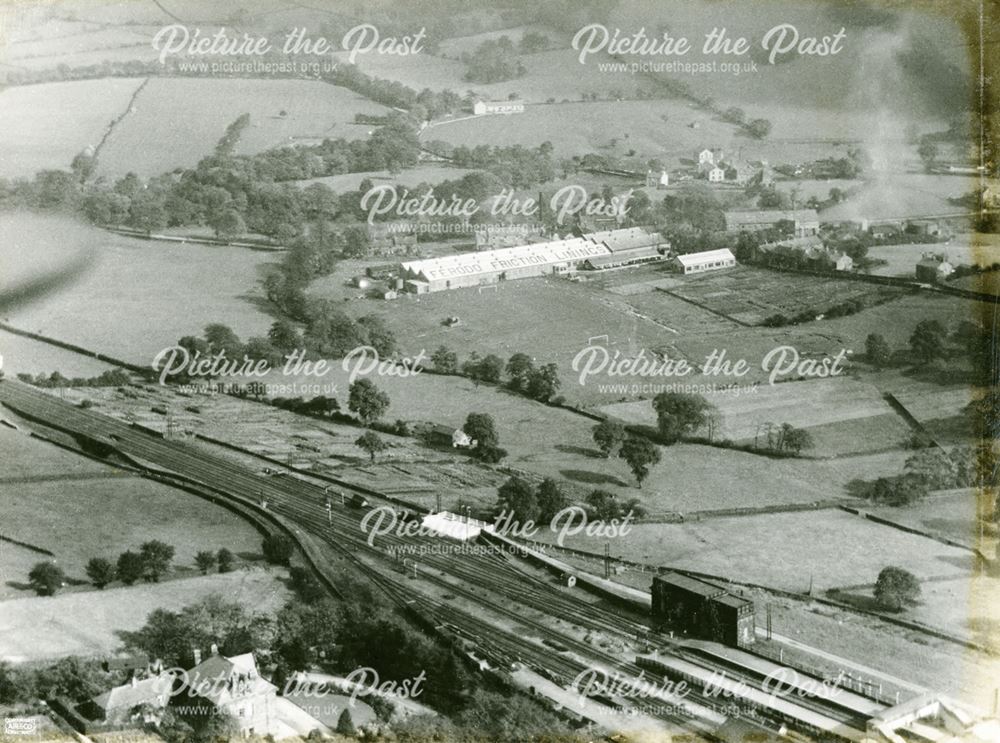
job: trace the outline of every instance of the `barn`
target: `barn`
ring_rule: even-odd
[[[719,586],[675,572],[654,577],[652,587],[652,615],[654,622],[664,624],[676,631],[699,638],[723,643],[732,646],[744,646],[754,642],[755,632],[754,602],[729,593]]]
[[[696,253],[676,256],[673,260],[674,268],[686,275],[736,266],[736,258],[728,248]]]

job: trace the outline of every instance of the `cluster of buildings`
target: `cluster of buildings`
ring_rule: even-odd
[[[698,176],[714,184],[729,184],[744,187],[757,180],[765,185],[773,181],[773,176],[767,161],[753,163],[738,157],[729,159],[725,158],[723,150],[716,148],[703,148],[695,153],[696,171]]]
[[[280,696],[276,686],[260,675],[254,655],[250,653],[225,657],[213,645],[210,653],[203,660],[200,651],[194,651],[195,665],[182,673],[175,669],[165,671],[159,662],[129,669],[131,677],[128,683],[113,688],[93,698],[77,709],[96,724],[95,730],[126,729],[134,725],[159,723],[172,698],[176,698],[189,708],[198,706],[227,715],[233,722],[241,737],[269,737],[276,740],[295,737],[304,738],[314,731],[327,735],[333,732],[344,709],[349,709],[354,724],[359,727],[376,724],[376,715],[369,704],[345,694],[326,693],[319,697],[306,691],[306,687],[294,684]]]
[[[837,271],[851,271],[854,266],[853,259],[847,254],[824,245],[823,241],[816,235],[808,235],[759,245],[755,250],[755,259],[762,259],[766,261],[773,257],[793,256],[806,266],[820,269],[825,268],[832,268]]]
[[[946,256],[942,253],[926,252],[922,254],[921,259],[916,265],[915,270],[915,276],[918,281],[929,283],[933,283],[947,279],[955,270],[954,266],[947,260]]]
[[[750,232],[758,232],[779,229],[782,223],[790,224],[794,237],[805,237],[819,234],[820,222],[818,212],[814,209],[794,209],[790,210],[774,209],[772,210],[749,210],[729,211],[725,212],[725,221],[726,231],[731,233]]]

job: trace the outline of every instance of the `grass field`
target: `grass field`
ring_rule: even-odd
[[[637,524],[627,537],[611,540],[611,555],[658,565],[668,565],[793,591],[806,591],[812,581],[814,590],[874,583],[879,571],[887,565],[903,564],[921,580],[968,575],[973,565],[969,552],[941,544],[933,540],[888,528],[835,509],[727,518],[714,518],[682,524]],[[606,540],[575,536],[567,538],[565,545],[600,553]]]
[[[721,419],[716,436],[752,444],[756,436],[766,437],[765,428],[768,423],[778,426],[784,423],[809,430],[817,445],[809,453],[818,456],[825,456],[867,452],[897,446],[909,437],[911,430],[905,422],[885,401],[876,386],[847,376],[760,386],[754,394],[734,395],[723,392],[709,393],[704,396],[719,412]],[[635,401],[602,406],[601,411],[629,423],[656,426],[656,415],[649,401]]]
[[[250,114],[250,126],[244,131],[236,148],[237,154],[251,154],[275,147],[328,138],[364,139],[372,127],[353,124],[356,113],[381,114],[387,109],[345,89],[319,82],[301,80],[152,78],[136,100],[133,112],[117,125],[100,155],[98,173],[116,178],[132,170],[141,176],[157,175],[181,167],[191,167],[212,151],[228,125],[245,112]]]
[[[86,580],[83,567],[91,557],[114,558],[124,550],[137,548],[141,543],[155,538],[175,546],[174,565],[191,568],[196,551],[215,551],[224,546],[236,553],[255,555],[259,550],[259,534],[253,527],[229,511],[196,496],[77,457],[79,462],[69,460],[72,455],[47,443],[2,428],[0,441],[17,456],[13,472],[0,479],[0,509],[4,514],[2,534],[50,551],[71,580]],[[23,595],[27,588],[27,572],[34,563],[46,558],[41,555],[5,542],[0,548],[2,576],[0,596]]]
[[[939,175],[916,173],[893,172],[873,180],[858,189],[848,200],[824,210],[820,216],[825,222],[865,218],[870,219],[887,219],[963,213],[964,209],[949,203],[947,199],[961,197],[978,189],[978,179],[973,176]]]
[[[6,88],[0,92],[0,131],[4,132],[0,145],[0,178],[29,177],[43,169],[68,169],[73,158],[89,146],[97,147],[112,120],[124,112],[132,95],[142,81],[130,78],[109,79],[54,83]]]
[[[13,325],[142,364],[149,364],[157,352],[187,334],[200,335],[205,325],[216,321],[229,325],[242,337],[264,334],[273,320],[258,307],[262,298],[258,284],[261,268],[275,258],[271,254],[239,248],[184,245],[139,240],[105,233],[90,268],[78,281],[35,303],[12,310],[8,320]],[[92,228],[80,225],[80,239],[88,239]]]
[[[924,252],[943,253],[952,265],[972,265],[989,266],[1000,261],[1000,242],[997,235],[975,234],[958,234],[946,243],[879,246],[868,249],[868,257],[886,261],[886,265],[875,266],[870,273],[878,275],[914,277],[916,264]],[[997,272],[989,272],[978,276],[971,276],[947,281],[947,285],[959,287],[976,291],[996,292]]]
[[[282,570],[253,569],[149,584],[44,597],[12,598],[0,603],[0,659],[15,662],[23,662],[52,659],[70,655],[104,655],[112,653],[121,646],[120,631],[135,631],[143,626],[149,613],[158,608],[178,610],[207,596],[220,595],[225,599],[243,604],[256,613],[276,612],[291,595],[281,580],[284,575]]]
[[[822,315],[831,305],[854,299],[868,307],[901,295],[899,290],[858,282],[848,282],[833,278],[828,279],[777,272],[742,266],[716,274],[689,278],[680,285],[664,290],[740,322],[753,325],[762,323],[770,315],[781,314],[789,318],[808,310]]]

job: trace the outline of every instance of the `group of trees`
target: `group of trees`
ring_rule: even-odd
[[[494,510],[497,515],[505,512],[513,515],[516,520],[522,523],[530,521],[536,524],[549,521],[561,510],[571,504],[555,480],[548,477],[536,485],[521,477],[514,476],[507,480],[498,490],[498,499]]]
[[[458,356],[454,351],[445,346],[441,346],[432,353],[430,358],[434,371],[444,374],[462,374],[477,382],[500,384],[505,373],[507,388],[542,402],[558,401],[557,394],[561,386],[557,365],[553,363],[546,364],[536,367],[533,359],[525,353],[514,353],[505,364],[498,356],[491,354],[481,357],[474,351],[466,361],[460,364]]]
[[[906,460],[903,472],[898,475],[878,478],[874,481],[863,483],[858,487],[857,494],[870,500],[874,503],[892,506],[905,506],[921,499],[933,490],[940,490],[978,485],[991,486],[996,482],[996,456],[989,445],[984,443],[974,447],[962,446],[947,451],[935,446],[928,446],[917,450]]]
[[[662,456],[657,446],[644,437],[630,434],[623,425],[615,421],[605,419],[592,428],[592,437],[606,458],[617,450],[617,455],[625,460],[640,486],[649,474],[650,468],[660,462]]]
[[[486,40],[470,53],[461,54],[461,60],[467,67],[464,77],[465,81],[486,84],[503,82],[523,76],[527,72],[519,56],[519,49],[508,36],[503,35],[495,39]]]
[[[150,582],[157,582],[169,569],[175,553],[174,547],[158,540],[151,540],[142,544],[138,551],[127,550],[119,555],[115,563],[100,557],[90,558],[85,567],[85,574],[97,588],[102,589],[116,580],[126,585],[130,585],[141,579]],[[29,585],[40,595],[54,595],[68,580],[62,568],[52,561],[42,561],[33,566],[29,573]],[[232,569],[233,556],[228,550],[222,549],[217,555],[213,555],[213,565],[217,563],[221,573]],[[212,553],[198,553],[197,564],[205,573],[204,556]]]
[[[114,387],[125,386],[133,382],[129,373],[121,369],[110,369],[96,376],[86,378],[82,377],[68,378],[56,371],[48,375],[40,374],[33,376],[26,373],[17,374],[18,379],[39,388],[101,387]]]
[[[970,320],[962,320],[950,331],[937,319],[924,319],[916,324],[909,338],[909,346],[906,361],[922,366],[944,362],[950,359],[959,359],[963,362],[971,364],[972,370],[985,382],[995,382],[996,368],[992,323],[981,324]],[[866,359],[875,366],[887,367],[903,360],[890,346],[882,334],[872,333],[867,336],[865,344]]]

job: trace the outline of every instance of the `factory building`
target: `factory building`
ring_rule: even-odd
[[[642,227],[632,227],[594,232],[583,235],[584,239],[607,247],[608,253],[587,259],[584,267],[594,270],[604,269],[657,261],[665,260],[671,244],[657,232],[651,232]]]
[[[673,260],[674,268],[685,275],[732,267],[736,265],[736,258],[728,248],[676,256]]]
[[[754,642],[755,634],[754,606],[752,602],[729,593],[724,589],[713,584],[673,572],[653,578],[652,591],[652,614],[654,622],[666,624],[670,629],[698,638],[719,642],[732,646],[744,646]]]
[[[409,291],[420,294],[444,290],[493,284],[499,281],[564,273],[575,269],[588,259],[610,254],[608,248],[601,244],[577,237],[507,248],[403,262],[400,267],[400,273]]]

